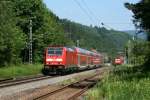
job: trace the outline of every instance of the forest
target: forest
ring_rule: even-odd
[[[110,65],[111,70],[108,74],[106,73],[105,77],[101,80],[91,89],[87,93],[85,100],[134,100],[150,100],[150,0],[140,0],[136,4],[129,3],[125,3],[124,6],[133,13],[133,22],[137,30],[134,38],[130,35],[124,32],[119,31],[111,29],[107,29],[106,27],[95,26],[91,25],[89,26],[74,22],[67,19],[63,19],[59,18],[56,14],[46,7],[42,0],[0,0],[0,79],[20,77],[21,76],[36,75],[40,73],[43,67],[43,61],[44,49],[48,46],[52,45],[73,46],[78,46],[89,50],[94,49],[102,53],[108,54],[108,56],[113,57],[119,52],[124,52],[126,56],[126,60],[125,64],[120,65],[116,66]],[[33,64],[29,64],[29,35],[31,26],[32,27],[33,41],[32,40],[33,48]],[[147,33],[147,40],[143,40],[136,37],[142,33]],[[32,19],[32,25],[29,24]]]
[[[30,20],[32,20],[32,29],[33,39],[32,43],[33,45],[33,62],[36,63],[42,63],[43,61],[43,56],[44,48],[50,45],[76,46],[77,42],[78,39],[79,42],[79,47],[91,50],[89,49],[95,49],[100,52],[107,53],[111,56],[113,56],[118,52],[123,52],[124,51],[124,47],[128,40],[132,37],[126,33],[114,30],[108,30],[108,29],[104,27],[94,26],[88,26],[84,25],[65,19],[61,19],[50,10],[45,5],[42,0],[1,0],[0,3],[0,13],[1,11],[0,18],[0,66],[6,66],[11,64],[15,64],[28,63],[29,56],[29,37]]]

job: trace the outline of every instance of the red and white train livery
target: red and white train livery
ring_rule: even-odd
[[[67,70],[67,71],[72,70],[70,71],[81,69],[79,68],[84,68],[89,67],[98,66],[102,64],[103,63],[102,59],[103,59],[102,55],[99,53],[90,51],[76,47],[58,47],[50,46],[45,49],[44,64],[44,72],[48,73],[49,72],[56,72],[61,73]]]

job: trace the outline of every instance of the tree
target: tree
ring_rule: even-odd
[[[134,14],[134,16],[133,16],[135,20],[134,21],[135,24],[137,28],[142,28],[147,31],[148,35],[148,41],[150,41],[150,0],[142,0],[138,3],[134,4],[125,3],[125,7],[132,11]]]
[[[44,60],[42,59],[44,48],[51,44],[55,42],[55,44],[60,44],[61,39],[62,40],[66,40],[61,43],[64,44],[67,42],[67,39],[64,39],[64,34],[60,24],[59,23],[59,18],[49,10],[47,9],[45,4],[44,4],[42,0],[13,0],[14,4],[15,4],[14,9],[16,13],[17,20],[17,24],[27,37],[30,37],[28,36],[29,32],[29,20],[32,19],[32,24],[33,42],[33,60],[36,62],[41,62]],[[25,49],[22,52],[22,57],[25,58],[24,61],[28,62],[28,44]],[[59,33],[61,33],[62,34],[58,36],[59,38],[54,41],[53,42],[54,38],[51,38],[57,35]],[[26,42],[28,43],[29,40],[27,38]]]
[[[148,38],[149,43],[150,41],[150,0],[141,0],[141,1],[135,4],[133,4],[125,3],[125,7],[132,11],[134,14],[134,16],[133,16],[135,20],[134,21],[135,24],[137,28],[141,28],[143,29],[147,32]],[[144,51],[147,53],[145,54],[147,59],[145,62],[144,67],[145,69],[149,69],[150,71],[150,67],[148,67],[150,64],[150,58],[149,54],[150,56],[150,51],[146,51],[148,50]],[[143,49],[147,49],[146,47]],[[149,45],[148,48],[150,49]],[[143,52],[142,50],[141,52]],[[141,46],[140,47],[141,49]]]
[[[16,21],[15,14],[12,8],[13,8],[13,2],[9,1],[2,0],[1,2],[0,0],[0,14],[1,12],[0,17],[0,65],[4,66],[5,65],[9,64],[16,63],[21,59],[19,59],[20,53],[20,51],[23,49],[25,41],[24,42],[25,37],[22,32],[19,28],[19,27],[16,26]]]
[[[42,62],[44,48],[50,45],[58,45],[73,46],[76,42],[76,40],[80,40],[80,46],[83,48],[88,48],[86,49],[94,48],[100,50],[98,51],[108,52],[112,55],[117,49],[114,48],[123,48],[123,46],[117,45],[119,40],[122,45],[126,43],[125,42],[128,36],[127,34],[122,34],[122,32],[112,31],[108,31],[107,29],[98,27],[91,27],[83,25],[67,20],[62,20],[60,19],[54,14],[49,10],[43,2],[43,0],[0,0],[0,54],[0,65],[3,65],[13,63],[13,64],[17,62],[17,61],[21,59],[26,62],[28,62],[29,49],[28,46],[29,39],[28,41],[29,33],[29,20],[32,20],[33,46],[33,58],[34,62]],[[125,40],[125,41],[121,41],[121,40]]]

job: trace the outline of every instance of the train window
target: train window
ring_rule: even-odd
[[[63,48],[48,48],[48,54],[51,55],[62,55],[62,52]]]
[[[55,53],[57,55],[62,55],[62,50],[56,50]]]
[[[54,51],[52,50],[48,50],[48,54],[51,55],[55,54],[54,53]]]

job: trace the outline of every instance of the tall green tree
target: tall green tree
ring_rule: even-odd
[[[43,59],[42,59],[44,48],[51,44],[53,44],[55,41],[55,44],[60,44],[60,42],[61,39],[63,42],[61,44],[65,44],[67,41],[64,36],[66,34],[64,34],[60,24],[59,23],[59,18],[49,10],[46,7],[42,0],[13,0],[14,4],[15,4],[14,8],[16,12],[17,22],[18,20],[17,24],[26,35],[28,38],[29,36],[29,20],[32,20],[32,24],[33,40],[33,58],[35,62],[40,61],[42,62]],[[22,54],[23,58],[25,58],[26,61],[28,61],[28,46],[27,44],[27,48],[25,48]],[[61,37],[59,40],[57,39],[54,41],[53,42],[54,38],[51,38],[58,35],[59,32],[59,37],[61,36]],[[26,42],[28,43],[29,41],[27,38]],[[61,35],[60,34],[61,32]]]
[[[23,49],[25,41],[24,40],[25,38],[22,31],[16,26],[16,21],[15,14],[13,10],[13,2],[5,0],[1,0],[3,1],[0,1],[0,65],[5,65],[13,63],[17,63],[20,59],[19,60],[20,52]]]
[[[148,41],[150,41],[150,0],[139,0],[141,1],[135,4],[133,4],[125,3],[126,8],[127,8],[133,12],[134,14],[134,16],[133,16],[135,20],[134,21],[135,24],[137,28],[142,28],[147,32],[148,36]]]
[[[71,45],[71,46],[75,44],[77,40],[80,40],[80,46],[88,49],[95,48],[103,52],[108,52],[113,55],[116,50],[117,52],[116,48],[122,48],[121,44],[122,42],[124,44],[123,38],[127,39],[128,38],[127,34],[122,35],[121,36],[122,32],[112,31],[108,31],[107,29],[103,28],[81,25],[81,24],[73,22],[66,20],[61,20],[47,8],[43,2],[43,0],[1,0],[0,3],[0,57],[0,64],[3,65],[11,63],[15,63],[19,61],[17,60],[23,59],[23,61],[28,62],[29,43],[29,20],[32,20],[33,45],[33,56],[34,62],[42,62],[44,48],[50,45],[64,45],[66,46]],[[117,39],[115,38],[120,38],[117,42]],[[118,42],[119,40],[120,41],[118,45]],[[121,35],[116,35],[119,34]],[[108,38],[111,37],[113,38]]]
[[[64,30],[67,34],[66,33],[66,37],[72,39],[75,44],[78,39],[79,41],[79,45],[81,48],[85,48],[91,50],[91,49],[95,49],[99,51],[100,52],[105,52],[112,56],[114,56],[116,55],[119,50],[119,52],[122,51],[122,52],[124,51],[124,47],[127,42],[130,38],[130,36],[126,33],[113,30],[107,30],[107,29],[103,27],[99,27],[95,26],[95,27],[90,26],[86,26],[81,24],[70,21],[66,19],[59,20],[62,24]]]
[[[139,0],[141,1],[135,4],[133,4],[125,3],[126,8],[127,8],[133,12],[134,14],[134,20],[135,18],[134,22],[137,28],[141,28],[145,30],[147,32],[148,38],[149,43],[150,41],[150,0]],[[150,62],[150,51],[145,50],[146,53],[147,51],[146,56],[145,60],[146,59],[144,66],[145,66],[145,69],[149,69],[150,71],[150,66],[149,68]],[[145,49],[147,49],[146,47],[148,47],[150,50],[150,46],[146,46],[145,47]],[[141,45],[140,48],[143,48]],[[148,42],[147,45],[149,45]],[[144,50],[140,51],[143,52],[143,51]]]

